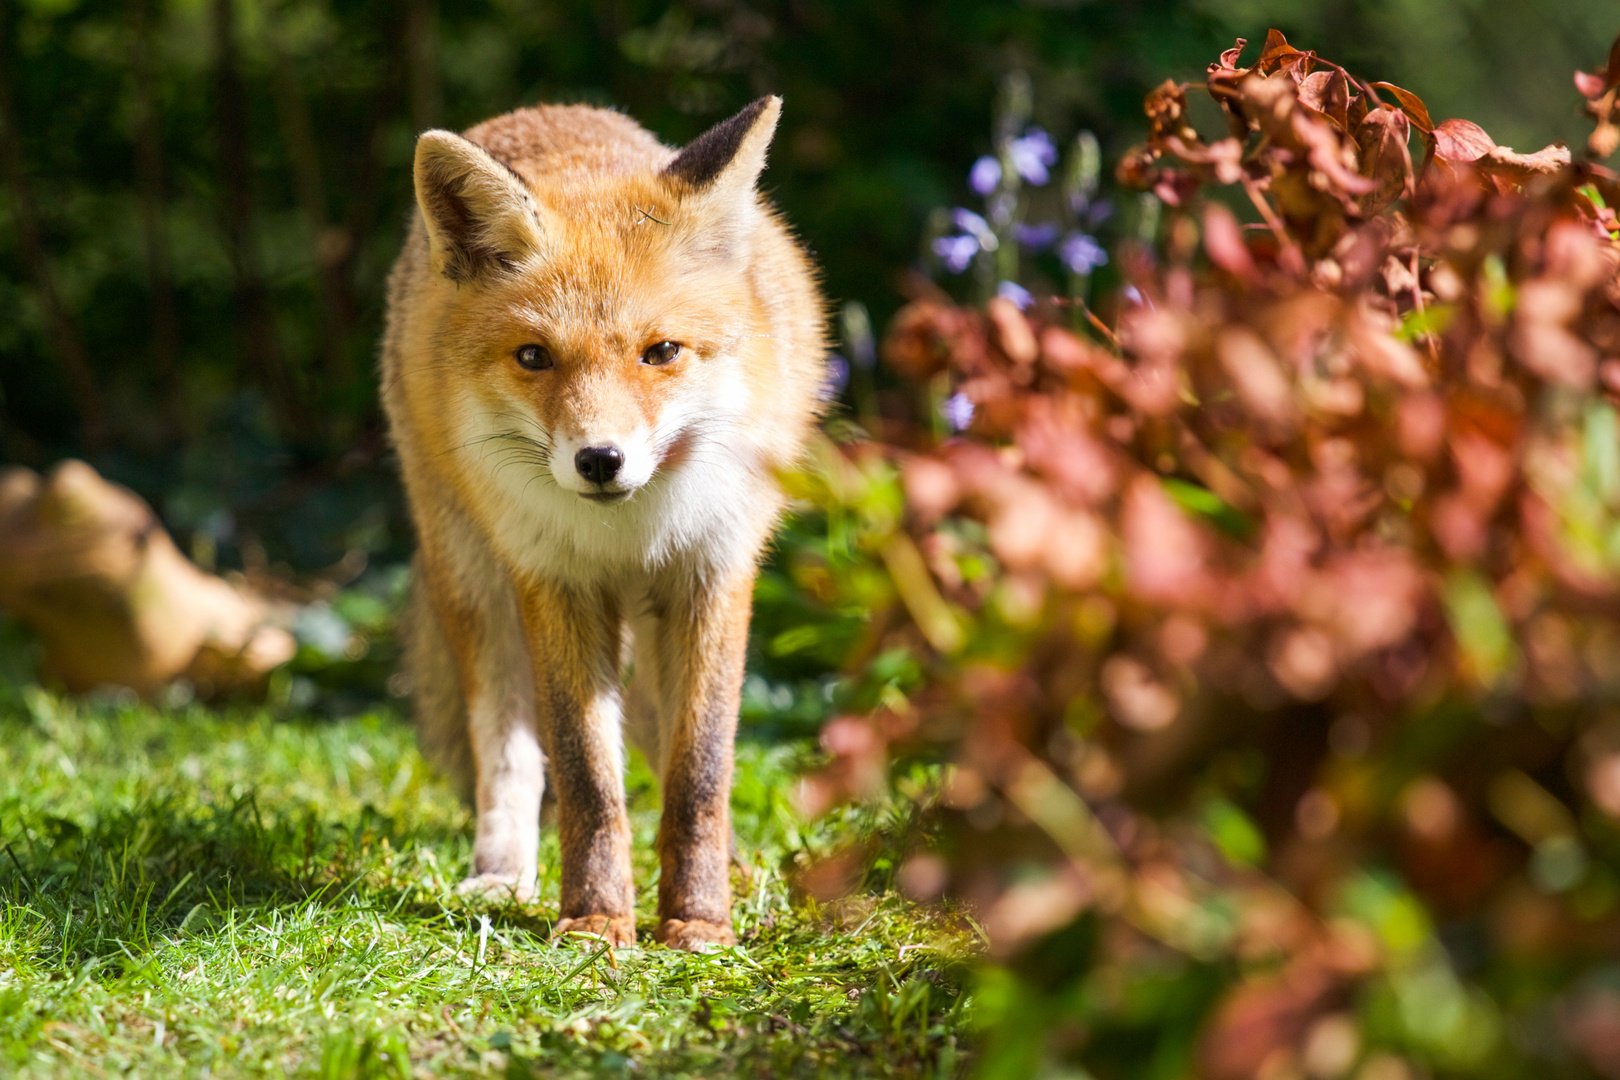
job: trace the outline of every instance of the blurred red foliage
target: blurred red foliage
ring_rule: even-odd
[[[1100,950],[1116,959],[1166,948],[1206,961],[1230,957],[1238,973],[1205,1020],[1199,1059],[1208,1076],[1290,1075],[1352,1042],[1339,1076],[1367,1049],[1361,1025],[1337,1018],[1362,986],[1394,988],[1420,968],[1461,986],[1435,925],[1485,927],[1477,971],[1516,956],[1560,957],[1566,989],[1620,948],[1620,486],[1620,224],[1617,174],[1560,146],[1516,154],[1464,119],[1434,122],[1421,100],[1397,86],[1365,82],[1272,32],[1251,67],[1228,49],[1198,87],[1168,81],[1148,96],[1149,138],[1118,165],[1121,183],[1151,191],[1170,208],[1159,246],[1118,252],[1126,287],[1101,318],[1046,300],[1027,315],[1005,299],[977,312],[925,293],[895,318],[883,352],[891,368],[938,397],[941,374],[974,408],[966,431],[889,424],[890,444],[852,446],[830,506],[897,473],[905,514],[873,524],[871,545],[893,580],[893,611],[875,617],[866,657],[900,644],[926,660],[921,690],[828,727],[830,767],[807,785],[814,805],[870,792],[888,754],[942,754],[950,764],[932,804],[932,840],[909,876],[974,903],[996,954],[1012,962],[1076,917],[1104,920]],[[1598,127],[1588,150],[1600,158],[1616,148],[1620,41],[1603,72],[1575,76]],[[1564,1028],[1594,1068],[1614,1074],[1613,1025],[1581,990]],[[1391,1045],[1441,1068],[1467,1065],[1464,1027],[1424,1044],[1420,1016]],[[1226,131],[1207,139],[1190,120],[1195,88],[1213,100]],[[1485,1017],[1520,1006],[1456,991]]]

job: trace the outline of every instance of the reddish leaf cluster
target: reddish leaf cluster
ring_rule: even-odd
[[[1604,69],[1594,73],[1576,72],[1574,77],[1577,90],[1586,99],[1586,110],[1597,124],[1588,142],[1588,149],[1593,158],[1609,157],[1620,145],[1620,108],[1616,98],[1620,90],[1620,40],[1611,51]]]
[[[1418,176],[1428,173],[1436,159],[1444,166],[1468,166],[1506,192],[1534,176],[1555,174],[1572,162],[1568,149],[1554,144],[1530,155],[1499,146],[1477,124],[1456,118],[1435,124],[1423,102],[1413,93],[1387,82],[1364,82],[1312,52],[1298,51],[1273,29],[1254,67],[1238,67],[1243,39],[1210,66],[1206,88],[1226,122],[1227,136],[1207,143],[1189,123],[1188,85],[1168,81],[1150,94],[1146,106],[1151,125],[1149,141],[1119,163],[1119,179],[1129,186],[1148,188],[1172,206],[1180,206],[1208,183],[1240,184],[1283,249],[1283,265],[1299,270],[1298,248],[1313,258],[1334,247],[1353,223],[1375,218],[1396,200],[1414,195]],[[1415,165],[1410,145],[1415,134],[1423,154]]]
[[[1620,699],[1620,429],[1609,401],[1620,388],[1620,190],[1615,174],[1555,147],[1518,155],[1466,120],[1435,122],[1415,94],[1362,80],[1272,33],[1253,67],[1238,66],[1242,41],[1211,66],[1205,86],[1228,130],[1208,140],[1189,121],[1188,86],[1167,82],[1146,99],[1150,138],[1118,170],[1172,207],[1162,250],[1121,252],[1129,288],[1110,327],[1079,334],[1055,303],[1026,314],[1004,299],[980,313],[924,296],[896,317],[884,353],[894,370],[935,386],[942,372],[975,409],[961,436],[885,449],[901,474],[907,511],[897,542],[921,554],[927,581],[894,581],[908,619],[877,624],[932,657],[933,680],[906,705],[866,721],[873,736],[828,776],[869,775],[890,737],[947,747],[954,765],[938,809],[949,823],[950,888],[981,903],[995,944],[1010,952],[1091,905],[1145,936],[1197,954],[1292,956],[1284,975],[1238,992],[1211,1020],[1205,1065],[1211,1075],[1250,1075],[1270,1050],[1295,1043],[1377,960],[1319,920],[1324,901],[1365,861],[1394,860],[1433,911],[1512,919],[1531,851],[1593,842],[1572,825],[1591,807],[1606,830],[1620,811],[1620,725],[1594,706]],[[1196,854],[1219,829],[1190,830],[1188,792],[1216,792],[1238,746],[1260,749],[1269,767],[1246,795],[1270,856],[1266,877]],[[1264,931],[1199,945],[1188,912],[1221,888],[1290,914]],[[1615,910],[1580,931],[1555,882],[1535,894],[1543,944],[1620,939]],[[1402,759],[1415,731],[1451,709],[1487,719],[1469,749]],[[1620,43],[1603,73],[1576,76],[1598,124],[1593,153],[1612,151]],[[1037,887],[1008,874],[1043,849],[1055,872]],[[1382,780],[1354,762],[1385,761]]]

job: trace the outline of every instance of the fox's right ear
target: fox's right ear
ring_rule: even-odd
[[[470,280],[483,273],[508,269],[540,250],[544,242],[539,207],[517,174],[478,145],[448,131],[431,130],[420,135],[415,152],[414,173],[416,199],[428,233],[432,269],[459,284]]]

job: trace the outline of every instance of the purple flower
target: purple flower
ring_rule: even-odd
[[[1105,199],[1100,199],[1088,203],[1083,216],[1084,220],[1093,228],[1101,224],[1111,218],[1114,208],[1111,202]]]
[[[837,397],[848,383],[850,372],[849,362],[840,354],[831,353],[826,357],[824,379],[818,395],[820,400],[829,401]]]
[[[1056,240],[1060,231],[1056,224],[1048,222],[1032,225],[1020,222],[1014,225],[1014,234],[1021,246],[1032,251],[1041,251],[1051,246]]]
[[[979,196],[987,196],[1000,184],[1002,176],[1002,168],[1000,163],[995,157],[986,155],[977,159],[970,170],[969,185]]]
[[[1022,310],[1027,309],[1033,302],[1034,298],[1028,290],[1016,282],[1010,281],[1003,281],[998,284],[997,296],[1009,300]]]
[[[1023,137],[1014,140],[1009,144],[1008,155],[1016,171],[1028,183],[1039,186],[1047,183],[1050,178],[1050,168],[1057,163],[1058,155],[1056,147],[1047,133],[1038,127],[1031,127]]]
[[[957,229],[974,237],[987,250],[994,250],[997,245],[993,231],[982,216],[964,208],[955,208],[952,213],[952,220]]]
[[[1083,233],[1070,233],[1058,247],[1058,256],[1074,274],[1087,274],[1108,263],[1108,255],[1094,237]]]
[[[939,411],[941,416],[953,431],[959,432],[967,428],[971,422],[975,411],[974,403],[959,391],[940,404]]]
[[[942,236],[934,241],[932,247],[933,252],[951,273],[960,273],[966,269],[981,249],[980,241],[976,237],[967,235]]]

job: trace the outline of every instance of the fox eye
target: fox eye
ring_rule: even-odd
[[[517,362],[522,368],[532,371],[546,370],[553,367],[553,360],[549,350],[542,346],[535,344],[525,344],[517,349],[514,355]]]
[[[641,358],[641,362],[652,366],[657,366],[669,363],[677,357],[683,347],[678,343],[671,341],[663,341],[651,346],[644,351]]]

